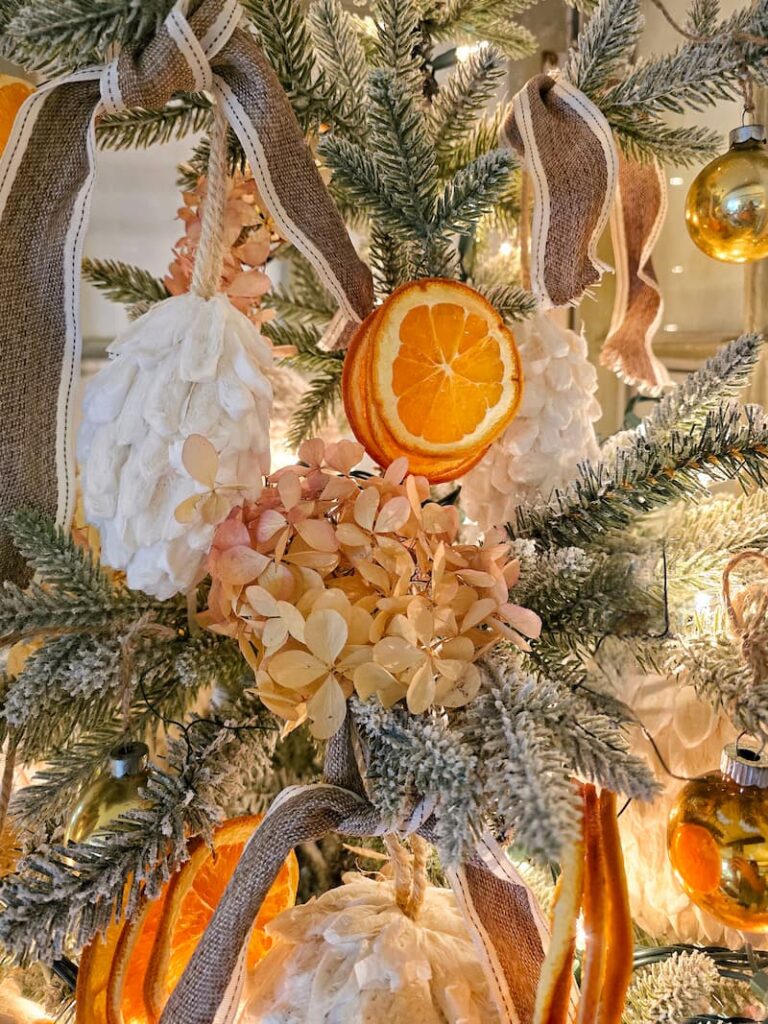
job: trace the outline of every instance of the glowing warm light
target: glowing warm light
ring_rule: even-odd
[[[679,331],[679,325],[675,323],[668,323],[663,326],[663,330],[668,333],[675,333]]]
[[[583,952],[586,947],[586,931],[584,923],[583,915],[580,915],[576,923],[576,927],[575,946],[578,951]]]
[[[500,244],[499,248],[499,252],[501,256],[507,257],[511,255],[513,251],[513,246],[511,242],[506,240]]]
[[[684,185],[684,178],[679,176],[671,176],[669,180],[670,185],[678,187]]]
[[[488,45],[484,41],[469,45],[461,45],[456,48],[456,56],[458,61],[463,63],[467,60],[482,47]]]
[[[674,265],[671,269],[672,274],[682,274],[684,271],[684,267],[681,265]]]
[[[695,611],[699,615],[704,615],[711,610],[713,603],[713,595],[705,591],[700,591],[695,595],[694,602]]]

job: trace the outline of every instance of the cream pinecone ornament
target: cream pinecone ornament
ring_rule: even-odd
[[[511,520],[517,506],[546,498],[555,487],[562,487],[574,477],[580,461],[597,457],[598,447],[593,424],[602,413],[595,396],[597,386],[597,372],[588,359],[586,341],[582,336],[557,324],[552,314],[540,313],[515,330],[524,372],[524,391],[518,415],[481,461],[462,479],[461,504],[466,514],[484,530]]]
[[[208,194],[191,293],[164,300],[134,322],[110,347],[111,362],[89,382],[84,399],[84,419],[78,440],[86,517],[100,529],[103,563],[126,572],[128,585],[163,600],[187,590],[200,580],[215,528],[237,504],[257,498],[270,462],[269,425],[273,391],[266,375],[272,361],[271,348],[255,327],[223,294],[217,294],[223,249],[221,219],[226,198],[226,123],[218,107],[211,147]]]

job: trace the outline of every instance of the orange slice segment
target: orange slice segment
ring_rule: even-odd
[[[107,1024],[107,993],[114,955],[124,924],[123,920],[111,923],[103,936],[99,936],[85,948],[81,957],[77,978],[76,997],[75,1024]]]
[[[522,371],[514,337],[491,304],[472,288],[450,280],[426,279],[409,283],[396,290],[382,306],[371,327],[372,363],[370,376],[373,400],[383,421],[398,444],[411,453],[452,459],[466,458],[489,446],[511,421],[519,407],[522,391]]]
[[[158,899],[144,902],[132,919],[126,922],[119,936],[114,952],[107,990],[106,1009],[106,1024],[155,1024],[155,1018],[151,1016],[144,997],[144,985],[154,942],[161,925],[167,890],[167,886]]]
[[[18,111],[29,95],[34,91],[34,87],[25,81],[8,75],[0,75],[0,153],[4,148],[10,136],[15,118]]]
[[[154,942],[144,986],[144,995],[152,1020],[159,1019],[166,1002],[191,958],[237,865],[244,847],[262,820],[261,816],[247,816],[226,821],[214,834],[214,852],[200,839],[190,844],[190,858],[172,879],[168,887],[161,925]],[[250,970],[272,946],[272,940],[264,932],[264,926],[282,911],[293,905],[298,885],[299,871],[295,856],[292,852],[281,869],[261,909],[249,942],[247,963]]]

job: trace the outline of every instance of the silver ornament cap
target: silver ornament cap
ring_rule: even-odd
[[[721,759],[721,771],[740,786],[747,787],[768,788],[768,755],[760,749],[755,749],[742,742],[734,742],[724,748]]]
[[[729,142],[730,148],[747,145],[751,146],[765,144],[767,140],[766,127],[760,124],[746,124],[733,129],[729,134]]]
[[[136,741],[128,741],[112,749],[109,758],[110,774],[116,779],[143,774],[147,771],[149,755],[149,749],[146,744]]]

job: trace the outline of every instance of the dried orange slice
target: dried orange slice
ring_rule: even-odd
[[[515,338],[492,305],[475,290],[454,280],[424,279],[401,286],[384,302],[370,327],[371,365],[369,376],[372,400],[391,435],[407,453],[451,459],[468,459],[489,446],[515,416],[522,394],[522,373]]]
[[[110,924],[105,933],[94,940],[85,948],[81,957],[77,978],[76,997],[75,1024],[107,1024],[107,993],[114,955],[124,924],[122,920]]]
[[[151,1016],[144,997],[144,985],[155,938],[161,925],[167,891],[167,885],[158,899],[144,902],[134,916],[126,922],[119,935],[114,951],[107,989],[106,1006],[106,1024],[154,1024],[155,1019]]]
[[[352,431],[374,461],[384,469],[396,459],[405,456],[411,473],[424,476],[434,483],[453,480],[467,472],[485,455],[487,447],[467,456],[457,458],[426,456],[408,451],[398,444],[379,414],[371,393],[370,378],[372,366],[372,337],[375,333],[377,320],[381,313],[381,308],[370,314],[353,337],[346,354],[342,380],[342,392],[345,410]]]
[[[261,816],[246,816],[225,822],[215,833],[213,851],[201,840],[195,840],[190,846],[190,858],[173,877],[168,887],[162,920],[153,945],[144,986],[144,994],[151,1020],[159,1019],[166,1002],[186,967],[237,865],[244,847],[262,820]],[[294,904],[298,884],[299,872],[295,856],[292,852],[281,869],[261,909],[250,938],[247,963],[250,969],[263,957],[272,945],[272,939],[264,933],[264,926],[281,912]]]
[[[18,111],[29,95],[34,91],[34,87],[24,80],[7,75],[0,75],[0,153],[4,148],[10,136],[15,118]]]

